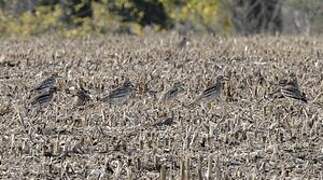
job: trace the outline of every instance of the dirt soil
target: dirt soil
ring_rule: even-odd
[[[2,40],[0,50],[0,179],[164,179],[248,179],[323,179],[323,171],[323,42],[322,38],[280,36],[271,38],[265,36],[226,38],[193,35],[188,37],[188,44],[180,43],[181,39],[177,34],[166,33],[144,37],[126,36],[115,36],[95,37],[72,40],[48,37],[33,38],[26,40]],[[308,103],[288,98],[273,98],[269,95],[279,89],[278,82],[292,74],[296,75],[300,91],[305,93]],[[48,97],[48,104],[33,103],[39,94],[35,93],[32,89],[55,72],[60,76],[54,86],[58,88]],[[122,85],[127,80],[133,83],[135,90],[123,104],[115,104],[100,101],[101,97]],[[200,102],[191,107],[187,106],[192,102],[208,87],[215,83],[216,77],[222,73],[226,78],[221,96],[208,102]],[[161,96],[177,82],[182,82],[184,91],[168,101],[163,101]],[[86,90],[90,99],[81,105],[77,106],[78,97],[74,94],[81,86]]]

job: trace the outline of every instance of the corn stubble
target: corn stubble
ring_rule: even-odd
[[[1,149],[0,178],[5,179],[168,179],[315,179],[322,178],[323,157],[322,152],[323,137],[322,112],[323,98],[321,94],[323,66],[321,52],[323,41],[300,37],[253,37],[245,38],[187,37],[190,41],[189,46],[179,47],[184,43],[173,41],[184,39],[173,34],[149,35],[145,38],[125,36],[76,40],[65,40],[48,37],[32,39],[25,42],[5,41],[0,45],[0,59],[9,63],[0,63],[0,93]],[[221,87],[223,91],[214,98],[204,99],[203,92],[216,83],[220,74],[227,79]],[[280,83],[292,73],[297,80],[297,86],[288,88]],[[36,75],[41,71],[49,76],[41,78]],[[56,84],[58,74],[62,83]],[[186,107],[194,101],[194,107]]]

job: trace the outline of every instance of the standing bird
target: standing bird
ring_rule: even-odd
[[[135,89],[134,85],[128,80],[124,82],[124,84],[120,87],[114,90],[108,95],[101,98],[101,101],[106,102],[108,102],[112,104],[124,104],[128,99],[132,93]]]
[[[196,100],[189,105],[190,106],[195,105],[195,104],[200,102],[201,101],[210,101],[214,99],[216,99],[220,96],[222,91],[223,85],[225,79],[223,75],[219,75],[216,79],[216,83],[202,92]]]
[[[178,48],[182,49],[188,46],[189,46],[190,43],[188,38],[187,38],[185,35],[177,45]]]
[[[89,101],[91,100],[91,98],[88,91],[86,90],[81,86],[80,87],[77,91],[74,96],[75,96],[74,99],[74,107],[83,106]]]
[[[303,101],[303,102],[307,103],[306,93],[300,91],[298,84],[296,79],[294,79],[289,81],[287,80],[281,80],[279,83],[281,95],[286,98],[291,98]]]
[[[176,82],[163,96],[161,100],[165,102],[171,100],[175,98],[180,94],[184,92],[183,84],[179,82]]]
[[[35,106],[39,105],[41,107],[46,106],[53,98],[54,94],[56,91],[57,90],[56,87],[53,87],[46,90],[43,90],[42,92],[37,95],[32,99],[30,104],[33,106]]]
[[[171,113],[171,117],[165,117],[152,125],[155,127],[166,126],[170,126],[174,124],[176,124],[176,122],[174,122],[174,113],[173,110]]]
[[[58,73],[55,73],[51,75],[51,76],[44,80],[39,84],[32,89],[32,91],[37,91],[35,92],[42,93],[44,91],[48,91],[52,88],[56,86],[56,83],[58,76],[59,78]]]

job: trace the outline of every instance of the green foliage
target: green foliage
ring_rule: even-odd
[[[131,1],[107,1],[108,10],[114,14],[118,15],[121,19],[122,22],[135,22],[141,25],[142,26],[153,25],[157,25],[161,27],[163,29],[171,27],[172,24],[169,17],[166,13],[164,5],[158,0],[135,0]]]
[[[92,1],[90,0],[61,0],[61,6],[63,10],[63,14],[61,17],[61,18],[65,24],[66,23],[72,25],[80,25],[83,23],[78,19],[86,18],[90,18],[93,16]]]
[[[216,27],[223,19],[221,18],[228,18],[221,15],[221,13],[222,13],[220,8],[221,4],[220,0],[197,0],[177,1],[165,0],[161,0],[167,9],[170,16],[173,19],[177,22],[187,22],[187,21],[192,23],[194,27],[197,27],[201,25],[206,28],[209,29],[212,27]]]
[[[43,6],[39,6],[35,12],[35,13],[30,12],[30,11],[22,13],[18,18],[11,16],[2,12],[0,15],[0,29],[1,31],[4,35],[9,34],[23,36],[35,35],[49,31],[49,30],[59,28],[60,24],[58,20],[60,15],[61,15],[61,11],[59,7],[57,6],[56,6],[54,11],[49,11],[49,7]]]
[[[228,16],[223,16],[220,0],[189,0],[185,1],[181,0],[135,0],[131,1],[121,0],[73,0],[53,1],[49,2],[44,0],[39,2],[31,9],[19,14],[15,14],[4,11],[0,11],[0,31],[2,35],[18,35],[22,36],[37,35],[42,33],[55,31],[59,34],[66,36],[82,36],[90,33],[99,34],[110,32],[125,32],[137,34],[143,34],[142,27],[149,26],[156,30],[171,29],[175,23],[190,22],[195,30],[199,27],[203,27],[207,30],[227,30],[232,27],[228,20]]]

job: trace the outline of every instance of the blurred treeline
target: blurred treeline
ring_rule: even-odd
[[[155,31],[171,30],[175,30],[181,33],[196,32],[203,32],[228,35],[233,34],[241,34],[246,35],[258,33],[268,33],[272,34],[281,33],[301,33],[310,34],[323,32],[323,0],[0,0],[0,32],[2,36],[17,35],[28,36],[55,32],[67,36],[77,36],[92,33],[104,34],[105,33],[124,33],[143,34],[145,29],[151,29]]]

